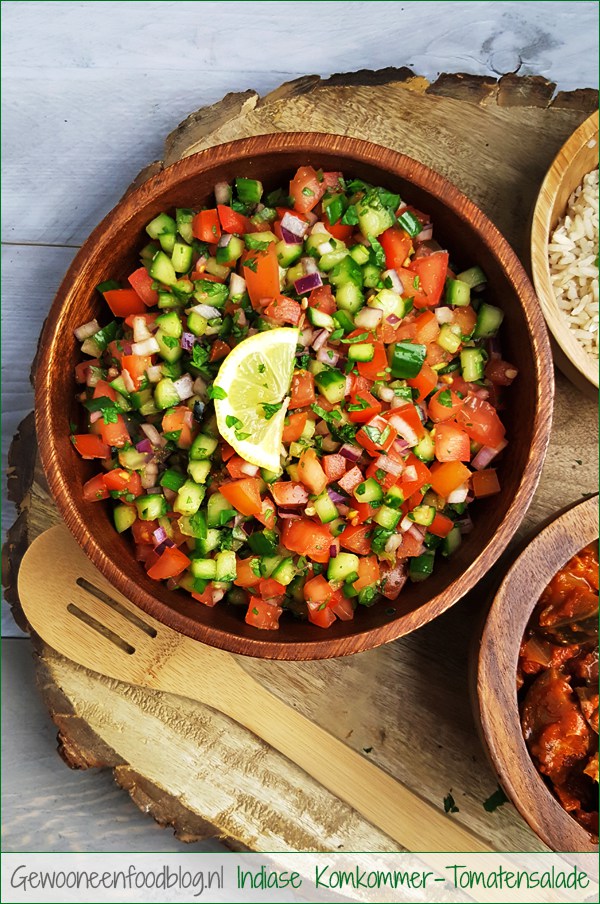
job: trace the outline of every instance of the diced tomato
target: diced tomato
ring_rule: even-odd
[[[422,539],[418,539],[411,533],[404,533],[402,536],[402,544],[397,550],[397,556],[399,559],[418,556],[422,554],[423,550],[423,543]]]
[[[312,373],[303,370],[293,372],[291,385],[290,404],[290,409],[306,407],[314,403],[316,399],[315,390],[314,377]]]
[[[239,456],[234,454],[234,455],[230,457],[227,463],[226,468],[230,476],[234,479],[243,479],[248,476],[249,476],[243,468],[249,464],[244,459]]]
[[[363,474],[358,466],[353,466],[350,470],[345,473],[338,481],[339,486],[348,494],[352,494],[353,490],[364,480]]]
[[[105,475],[105,485],[109,491],[123,492],[137,497],[141,495],[143,490],[140,477],[138,473],[119,468],[108,471]]]
[[[504,438],[505,429],[495,409],[490,403],[475,396],[468,396],[462,408],[456,416],[456,421],[474,441],[494,448],[500,444]]]
[[[283,219],[284,215],[288,213],[293,216],[302,221],[308,223],[309,219],[304,213],[292,208],[278,206],[275,208],[276,212],[279,219]]]
[[[260,484],[258,478],[248,478],[222,484],[220,488],[220,492],[234,508],[242,514],[248,516],[255,515],[262,512],[262,502],[259,490]]]
[[[103,442],[99,436],[91,434],[77,434],[72,436],[72,441],[75,448],[84,459],[91,459],[98,458],[102,459],[107,458],[110,454],[110,448],[107,444]]]
[[[141,266],[128,277],[128,281],[143,303],[147,307],[151,307],[157,304],[158,300],[158,291],[152,288],[153,280],[144,266]]]
[[[347,461],[341,454],[332,454],[330,455],[325,455],[322,460],[322,464],[328,481],[330,483],[337,481],[344,476],[346,469]]]
[[[406,459],[406,467],[399,480],[398,485],[404,494],[405,499],[407,500],[424,485],[431,482],[431,473],[428,467],[415,456],[411,452]]]
[[[146,309],[144,304],[137,292],[132,289],[113,289],[105,292],[104,297],[113,314],[119,317],[125,317],[132,314],[143,313]]]
[[[235,451],[229,444],[222,440],[221,445],[220,452],[223,462],[227,462],[235,453]]]
[[[338,590],[333,593],[328,603],[328,608],[342,621],[352,620],[354,617],[354,609],[351,600],[344,596],[341,590]]]
[[[261,507],[261,512],[256,514],[254,517],[263,524],[263,525],[271,530],[275,529],[277,521],[276,511],[273,502],[268,498],[262,500]]]
[[[433,395],[428,403],[428,413],[431,420],[437,423],[454,419],[464,406],[464,400],[453,390],[446,388],[440,390]]]
[[[312,166],[304,166],[299,168],[294,177],[290,183],[290,195],[294,200],[294,207],[296,211],[305,212],[312,210],[319,202],[326,190],[325,181],[319,182],[316,172]]]
[[[167,411],[163,416],[162,423],[162,428],[164,433],[179,434],[175,441],[179,448],[190,449],[196,431],[192,429],[193,421],[193,416],[190,408],[184,405],[180,405]]]
[[[475,327],[477,319],[477,314],[470,304],[464,307],[460,306],[453,309],[454,318],[453,322],[459,326],[463,337],[470,337]]]
[[[299,303],[283,295],[278,295],[266,308],[264,312],[265,316],[280,324],[290,323],[294,326],[298,324],[302,315],[302,309]]]
[[[327,602],[331,597],[333,593],[333,589],[323,575],[318,575],[305,582],[303,589],[305,600],[312,603],[320,603]]]
[[[105,476],[104,473],[97,475],[86,482],[83,487],[83,499],[87,502],[94,502],[103,500],[109,498],[109,491],[105,484]]]
[[[431,311],[427,311],[417,317],[414,322],[415,326],[415,336],[417,343],[427,345],[437,340],[440,332],[440,328],[434,313]]]
[[[352,509],[354,514],[350,516],[350,520],[353,525],[360,525],[373,518],[377,512],[378,509],[369,503],[358,502],[354,501],[352,504]]]
[[[337,305],[330,286],[321,286],[311,291],[308,297],[308,306],[316,309],[331,316],[337,309]]]
[[[485,469],[487,470],[475,471],[471,476],[471,484],[475,497],[479,498],[495,494],[500,491],[500,486],[495,469]]]
[[[360,392],[370,392],[373,385],[373,381],[359,374],[352,372],[349,374],[351,381],[351,393],[356,394]]]
[[[199,212],[192,220],[192,230],[194,237],[204,242],[212,244],[216,244],[219,240],[221,236],[221,229],[217,209],[210,209]]]
[[[382,408],[381,402],[369,392],[365,390],[350,394],[349,404],[346,408],[349,420],[354,423],[365,423],[381,412]],[[359,410],[352,410],[356,405]]]
[[[349,240],[352,235],[354,228],[353,226],[344,225],[343,223],[339,222],[335,224],[330,223],[326,214],[324,220],[328,232],[336,239],[345,242]]]
[[[147,574],[152,578],[156,580],[161,580],[177,576],[191,564],[190,560],[181,550],[176,547],[167,547],[160,556],[156,564],[149,568]]]
[[[231,350],[227,343],[217,338],[212,344],[209,359],[210,363],[224,359],[228,355]]]
[[[407,579],[406,569],[404,563],[400,561],[390,567],[384,563],[382,566],[382,578],[380,591],[385,598],[392,600],[397,599]]]
[[[90,372],[90,367],[100,367],[100,363],[99,359],[95,358],[93,359],[89,359],[81,362],[75,366],[75,380],[79,383],[86,383]]]
[[[328,171],[323,173],[323,181],[327,189],[342,189],[344,185],[343,174],[341,171]]]
[[[384,490],[387,490],[397,482],[398,476],[387,472],[378,465],[377,461],[371,461],[365,473],[367,478],[372,477],[377,481]]]
[[[485,374],[488,380],[499,386],[507,386],[511,384],[518,374],[517,368],[513,365],[505,361],[498,357],[492,357],[486,365]]]
[[[371,361],[367,362],[358,362],[357,369],[362,376],[370,380],[387,381],[391,379],[386,351],[383,342],[373,341],[374,351],[374,355]],[[353,334],[349,334],[351,338]]]
[[[286,587],[271,577],[267,579],[261,579],[258,586],[260,594],[263,599],[271,602],[276,601],[277,603],[282,599],[285,594]]]
[[[123,418],[119,413],[115,422],[106,423],[102,417],[97,421],[103,442],[110,446],[117,447],[125,446],[131,442],[130,436]]]
[[[158,520],[145,521],[138,518],[133,524],[131,529],[135,543],[139,546],[153,544],[153,533],[159,526]]]
[[[391,409],[383,415],[395,429],[399,436],[406,440],[412,446],[416,445],[425,435],[425,430],[416,407],[412,403],[408,403],[402,407]]]
[[[434,307],[440,302],[447,274],[449,257],[448,252],[440,251],[425,257],[412,260],[408,269],[418,277],[417,292],[414,297],[414,307]],[[409,288],[405,294],[412,295],[413,288]]]
[[[323,628],[328,628],[336,619],[335,613],[333,611],[325,602],[318,603],[307,600],[308,619],[311,623]]]
[[[211,608],[215,606],[221,597],[216,592],[212,584],[210,582],[202,593],[192,592],[192,597],[199,602]]]
[[[256,628],[264,630],[277,630],[279,626],[279,619],[283,611],[282,608],[258,597],[251,597],[245,619],[246,623]]]
[[[289,481],[281,482],[277,481],[270,485],[271,493],[277,505],[285,507],[298,506],[305,506],[308,502],[308,493],[305,487],[300,483]]]
[[[428,526],[428,531],[432,534],[439,537],[445,537],[450,533],[455,523],[448,517],[438,512],[437,512],[432,523]]]
[[[358,571],[359,578],[353,584],[354,589],[359,591],[367,587],[374,585],[379,581],[380,575],[380,569],[377,556],[374,555],[370,556],[359,558]]]
[[[101,398],[107,398],[114,402],[116,401],[117,395],[116,391],[109,383],[104,380],[100,380],[94,388],[93,397],[94,399]]]
[[[438,461],[443,462],[455,461],[468,462],[471,457],[469,436],[462,430],[454,424],[444,423],[439,423],[435,429],[435,456]]]
[[[444,498],[445,498],[469,479],[471,473],[465,465],[458,461],[448,461],[442,463],[438,462],[434,462],[431,468],[431,477],[430,482],[434,491]]]
[[[412,241],[409,235],[403,230],[397,227],[390,227],[377,238],[384,249],[387,269],[395,269],[404,267],[412,250]],[[410,295],[410,291],[405,291],[403,295]]]
[[[376,415],[369,423],[360,428],[356,435],[356,440],[370,455],[375,456],[387,450],[391,447],[397,436],[397,432],[394,427],[390,424],[380,415]]]
[[[318,495],[324,491],[327,485],[327,478],[323,469],[313,448],[307,448],[301,453],[298,464],[298,475],[300,480],[308,489],[310,493]]]
[[[133,317],[141,317],[144,321],[147,327],[153,325],[156,319],[163,313],[162,311],[152,312],[145,311],[144,313],[133,315],[133,314],[125,318],[125,322],[128,327],[133,328]]]
[[[252,565],[258,566],[259,558],[254,555],[248,558],[237,560],[236,578],[234,580],[234,585],[242,587],[253,587],[258,585],[261,579],[260,572],[257,576],[254,571]]]
[[[223,232],[231,234],[241,235],[253,232],[254,228],[251,220],[240,213],[225,205],[217,205],[218,216]]]
[[[305,428],[308,416],[306,412],[299,411],[289,415],[286,419],[287,423],[284,424],[282,440],[285,445],[299,440]]]
[[[267,248],[263,250],[247,251],[243,254],[241,259],[247,290],[254,310],[261,310],[265,301],[269,301],[280,294],[279,265],[274,243],[270,243]]]
[[[373,528],[369,525],[358,524],[356,525],[347,525],[339,537],[340,543],[343,548],[360,555],[367,555],[371,550],[371,542],[369,537]]]
[[[437,384],[438,380],[438,374],[426,363],[424,363],[418,375],[414,378],[407,380],[407,384],[412,388],[417,389],[418,393],[417,401],[423,400],[430,394]]]
[[[333,538],[326,525],[320,525],[315,522],[305,518],[295,520],[287,520],[282,533],[282,543],[289,550],[308,557],[314,561],[321,563],[329,562],[331,548],[339,549],[339,539]]]
[[[126,370],[135,385],[138,390],[145,377],[147,369],[152,365],[152,357],[139,355],[123,355],[121,359],[121,366],[123,370]]]

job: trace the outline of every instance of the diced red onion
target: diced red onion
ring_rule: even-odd
[[[318,253],[322,256],[333,251],[333,246],[329,240],[324,242],[323,242],[317,246]]]
[[[239,470],[245,474],[250,477],[254,477],[259,473],[259,468],[255,465],[251,464],[245,461],[244,464],[240,466]]]
[[[489,392],[488,390],[483,388],[478,388],[480,389],[475,390],[474,395],[478,398],[482,400],[487,400],[489,397]]]
[[[235,272],[231,274],[229,284],[229,293],[230,297],[243,295],[246,290],[246,283],[245,279]]]
[[[322,347],[317,351],[317,360],[321,362],[332,366],[336,365],[339,359],[339,354],[328,348]]]
[[[332,489],[328,487],[327,492],[330,499],[333,503],[344,503],[347,499],[347,497]]]
[[[177,492],[169,488],[165,487],[164,486],[163,491],[164,495],[168,502],[173,503],[177,496]]]
[[[315,431],[316,435],[325,436],[329,434],[329,428],[325,420],[319,420],[316,426]]]
[[[433,224],[426,224],[418,235],[414,239],[415,243],[431,240],[433,235]]]
[[[318,234],[325,234],[330,235],[325,225],[322,221],[318,221],[311,227],[310,232],[311,235]]]
[[[174,386],[181,402],[189,398],[194,394],[193,389],[193,382],[190,374],[186,373],[180,378],[174,381]]]
[[[287,245],[300,245],[303,243],[301,238],[284,227],[281,227],[281,233],[283,241]]]
[[[434,313],[438,324],[450,323],[454,321],[454,313],[452,309],[448,307],[442,306],[435,309]]]
[[[287,211],[286,211],[281,221],[281,228],[284,229],[296,237],[296,243],[304,238],[309,228],[309,224],[302,219]]]
[[[349,506],[345,504],[340,503],[338,504],[337,505],[338,513],[341,517],[345,517],[349,514],[350,508]]]
[[[470,517],[468,515],[455,522],[455,526],[459,528],[461,535],[465,535],[473,531],[474,526]]]
[[[166,531],[163,527],[159,527],[153,531],[153,541],[156,546],[162,543],[167,539],[167,535]]]
[[[189,408],[183,411],[182,419],[184,424],[190,428],[192,428],[193,424],[193,411]]]
[[[94,412],[90,412],[89,418],[90,422],[90,424],[93,424],[102,418],[102,412],[100,411],[92,411]]]
[[[162,491],[160,486],[151,486],[149,487],[144,487],[144,490],[145,488],[147,494],[150,495],[158,494]]]
[[[171,548],[175,547],[174,541],[167,537],[160,545],[156,546],[155,551],[158,555],[162,555],[162,554],[167,548]]]
[[[150,382],[154,383],[158,383],[162,379],[163,375],[161,365],[153,365],[146,369],[146,374]]]
[[[383,272],[382,277],[384,284],[387,278],[391,283],[391,290],[400,295],[402,295],[404,290],[402,281],[399,275],[395,269],[389,269]]]
[[[136,385],[128,371],[124,369],[121,372],[121,377],[123,380],[126,390],[130,393],[136,391]]]
[[[428,415],[425,401],[421,401],[417,402],[416,401],[415,406],[422,424],[426,423],[428,419]]]
[[[468,494],[468,485],[464,483],[450,493],[447,498],[447,502],[450,504],[457,504],[465,502],[467,498]]]
[[[132,343],[131,350],[133,355],[142,356],[150,356],[160,351],[160,347],[158,342],[155,337],[151,337],[142,341]]]
[[[351,394],[353,385],[353,378],[350,374],[346,376],[345,387],[345,396],[349,396]]]
[[[141,316],[134,316],[132,321],[133,325],[133,338],[136,343],[141,342],[151,337],[151,334],[147,326],[146,319]]]
[[[243,309],[239,307],[237,314],[237,323],[239,327],[247,326],[248,322],[246,315]]]
[[[391,403],[395,397],[395,393],[394,390],[386,386],[381,386],[378,390],[378,396],[381,400],[386,402]]]
[[[410,447],[417,445],[419,441],[419,437],[416,432],[408,422],[399,414],[394,414],[389,417],[389,423],[398,433],[401,438],[403,438]]]
[[[391,409],[396,409],[400,408],[405,407],[407,403],[405,399],[395,395],[395,392],[394,397],[391,401],[390,404]]]
[[[355,325],[362,329],[375,329],[383,318],[383,310],[376,308],[363,307],[355,316]]]
[[[505,441],[500,447],[495,449],[484,445],[476,454],[471,463],[472,467],[478,470],[484,470],[506,445]]]
[[[116,366],[112,366],[108,369],[107,374],[107,382],[111,382],[116,379],[119,373],[118,368],[114,367]]]
[[[98,323],[95,319],[78,327],[74,330],[74,334],[78,341],[83,341],[93,335],[101,329]]]
[[[405,468],[404,472],[404,479],[409,482],[411,482],[417,479],[417,471],[415,465],[409,465]]]
[[[315,334],[312,328],[307,328],[302,331],[300,338],[300,343],[305,348],[309,347],[312,343]]]
[[[304,215],[308,221],[309,226],[310,226],[316,223],[318,219],[318,216],[312,211],[305,211]]]
[[[86,385],[89,387],[95,387],[102,378],[101,368],[94,366],[89,366],[86,377]]]
[[[278,517],[287,520],[298,520],[302,517],[298,514],[293,512],[288,512],[278,509],[277,511]]]
[[[202,377],[197,377],[193,384],[193,390],[195,395],[205,396],[207,389],[207,385]]]
[[[332,436],[326,435],[323,439],[322,444],[322,448],[324,452],[331,453],[336,452],[341,444],[334,440]]]
[[[213,586],[212,591],[212,603],[213,605],[222,600],[225,594],[225,591],[221,589],[215,589]]]
[[[350,461],[354,463],[358,462],[362,454],[362,450],[358,447],[347,443],[344,443],[340,449],[339,452],[343,457]]]
[[[316,272],[297,279],[294,284],[295,289],[298,294],[305,294],[313,290],[322,286],[323,284],[320,274]]]
[[[313,257],[306,256],[301,258],[301,263],[303,267],[305,275],[310,275],[318,272],[318,267],[317,263]]]
[[[229,205],[231,201],[231,190],[229,184],[224,181],[217,182],[214,187],[214,194],[217,205]]]
[[[194,312],[208,320],[210,320],[221,316],[220,310],[213,306],[202,304],[198,304],[188,310],[190,310]]]
[[[189,332],[183,332],[180,342],[180,344],[183,350],[188,352],[192,351],[193,348],[196,343],[196,337],[193,333]]]
[[[395,552],[402,543],[403,539],[402,533],[396,533],[390,536],[385,545],[385,551],[389,553]]]
[[[223,248],[227,247],[232,239],[232,234],[228,233],[223,233],[219,239],[217,245],[218,247]]]
[[[386,322],[392,326],[396,326],[397,325],[401,322],[401,318],[396,315],[397,314],[391,313],[386,318]]]
[[[403,462],[397,461],[386,455],[380,455],[376,462],[376,467],[386,472],[395,476],[398,476],[404,472],[405,466]]]
[[[151,443],[149,439],[145,438],[136,444],[136,450],[139,452],[153,454],[153,448]]]
[[[333,558],[337,557],[338,552],[338,548],[336,544],[331,544],[330,547],[330,557]]]
[[[318,351],[326,343],[329,337],[329,332],[323,329],[319,331],[313,339],[312,344],[313,350]]]
[[[166,445],[167,441],[158,431],[154,425],[147,423],[141,423],[141,429],[146,435],[154,447],[163,447]]]

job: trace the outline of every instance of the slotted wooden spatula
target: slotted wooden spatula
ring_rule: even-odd
[[[235,656],[194,641],[162,625],[134,605],[111,586],[87,558],[63,525],[50,529],[34,541],[21,563],[18,585],[21,603],[30,625],[52,648],[84,667],[126,683],[161,690],[197,700],[229,716],[272,746],[406,849],[414,851],[492,851],[493,848],[327,732],[271,694],[243,669]],[[192,675],[201,675],[203,680],[193,683]]]

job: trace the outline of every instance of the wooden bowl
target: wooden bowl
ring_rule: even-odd
[[[565,212],[569,197],[582,181],[584,176],[598,166],[598,148],[599,116],[597,110],[573,133],[558,153],[546,175],[541,187],[534,210],[531,229],[531,267],[534,284],[545,318],[553,337],[553,350],[556,363],[566,376],[588,395],[595,395],[599,385],[597,360],[585,352],[569,328],[564,314],[559,308],[552,288],[548,258],[548,244],[550,235]]]
[[[510,246],[481,211],[444,178],[412,159],[367,142],[328,134],[290,133],[260,136],[225,144],[186,158],[165,169],[122,200],[89,237],[71,265],[52,305],[41,341],[36,380],[36,423],[42,461],[53,496],[69,528],[96,566],[128,598],[162,622],[193,638],[238,653],[273,659],[315,659],[347,655],[390,641],[423,625],[455,603],[490,569],[521,523],[539,479],[550,432],[553,395],[553,370],[546,328],[532,286]],[[264,632],[246,625],[239,606],[201,606],[185,593],[169,591],[164,584],[150,580],[134,557],[130,540],[114,531],[107,506],[82,502],[82,483],[94,473],[94,465],[75,456],[69,440],[69,421],[79,421],[72,370],[80,354],[72,328],[100,315],[100,297],[93,287],[109,277],[124,278],[135,268],[139,249],[145,242],[145,224],[159,212],[177,206],[200,206],[208,201],[215,183],[242,174],[261,179],[269,190],[287,181],[301,163],[339,170],[400,192],[407,201],[432,215],[438,237],[447,245],[460,268],[479,263],[489,277],[489,300],[505,309],[504,356],[519,368],[519,378],[507,397],[506,425],[510,446],[499,468],[502,494],[479,502],[475,518],[477,529],[468,536],[457,554],[425,582],[407,586],[396,603],[385,602],[360,611],[352,622],[337,621],[327,632],[310,624],[284,620],[279,632]]]
[[[485,748],[505,791],[528,824],[547,845],[556,851],[571,852],[591,852],[599,850],[591,835],[566,812],[548,788],[534,764],[524,741],[518,710],[516,675],[520,644],[534,607],[551,578],[581,549],[598,538],[598,497],[594,496],[572,507],[555,519],[530,542],[508,571],[494,598],[481,636],[476,669],[475,706],[483,734]]]

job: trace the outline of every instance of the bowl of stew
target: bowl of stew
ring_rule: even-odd
[[[598,850],[598,497],[594,496],[574,506],[555,519],[534,538],[512,565],[494,597],[480,641],[476,680],[476,705],[488,754],[508,796],[538,836],[553,850],[586,852]]]
[[[414,160],[355,138],[303,133],[260,136],[213,148],[172,165],[126,197],[95,230],[76,257],[57,294],[44,331],[36,380],[36,414],[41,456],[52,492],[67,524],[97,567],[132,601],[179,632],[229,650],[268,658],[307,659],[344,655],[373,647],[412,631],[453,605],[490,568],[516,531],[537,484],[549,436],[553,383],[548,339],[531,285],[511,248],[484,215],[448,181]]]

